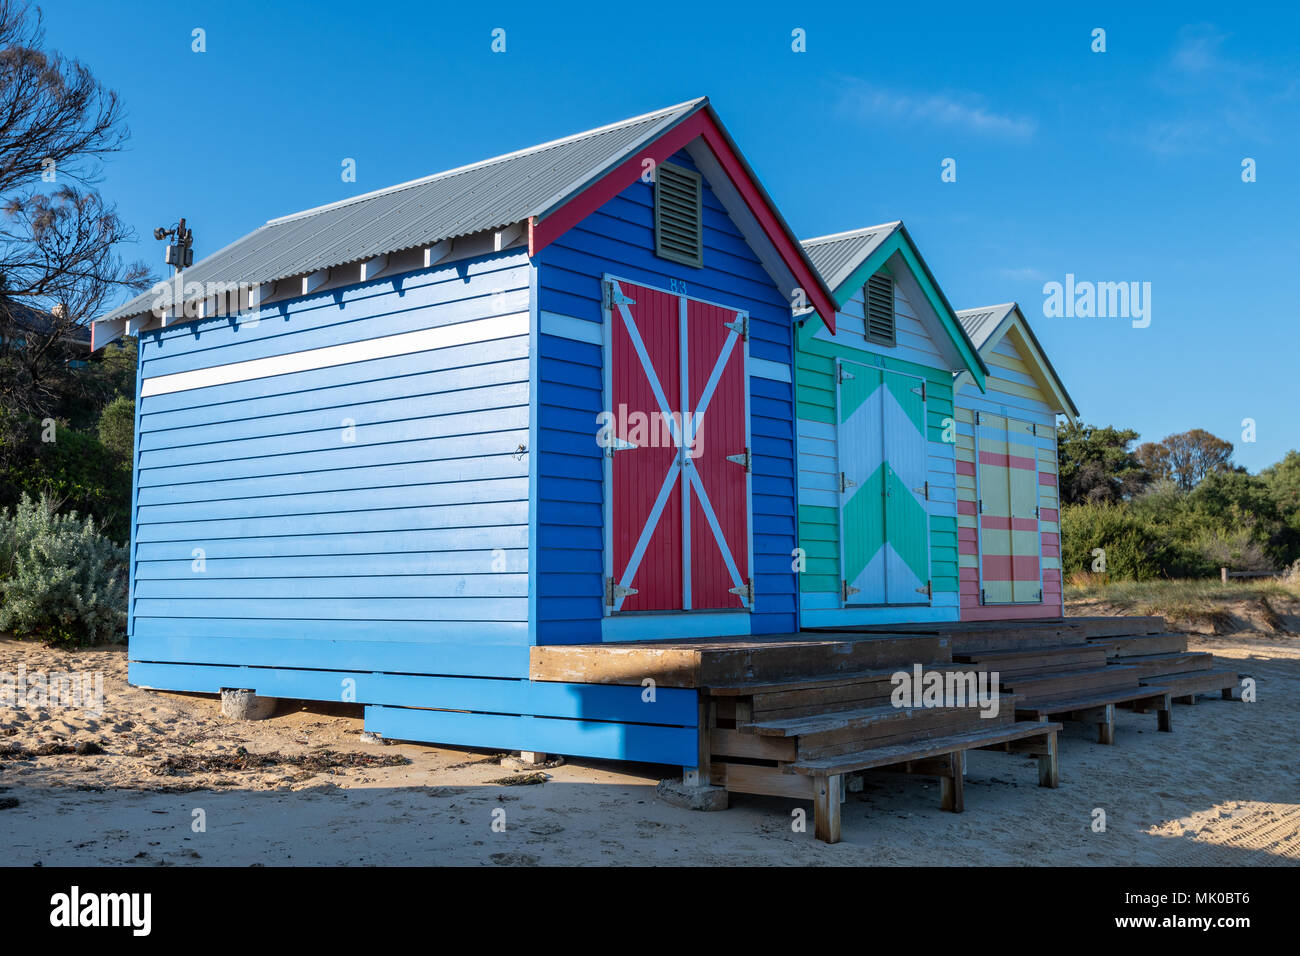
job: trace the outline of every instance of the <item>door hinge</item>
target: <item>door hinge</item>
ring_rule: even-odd
[[[987,604],[986,595],[986,590],[981,588],[980,593],[980,603],[982,606]]]
[[[1031,434],[1035,436],[1037,435],[1036,427],[1036,423],[1031,423]]]
[[[843,383],[843,382],[852,380],[856,377],[846,370],[842,364],[839,368],[839,372],[838,379],[839,383]]]
[[[615,291],[615,283],[611,281],[605,281],[603,289],[603,306],[606,310],[610,310],[617,305],[633,305],[636,301],[619,291]]]
[[[749,578],[745,584],[741,586],[730,588],[729,593],[740,596],[746,604],[752,607],[754,600],[754,583],[752,578]]]
[[[982,514],[983,508],[982,498],[977,501],[977,512]]]
[[[1035,519],[1041,519],[1040,511],[1040,507],[1036,505],[1035,510]]]
[[[749,318],[747,314],[737,314],[737,321],[724,323],[726,328],[738,334],[742,340],[748,341],[748,330]]]
[[[616,606],[620,598],[637,594],[638,590],[633,588],[621,586],[616,581],[614,577],[610,576],[606,578],[605,589],[605,602],[607,606],[612,607]]]
[[[857,486],[857,482],[851,479],[848,479],[846,473],[842,472],[840,474],[840,491],[843,492],[848,490],[848,488]]]
[[[848,584],[847,580],[842,580],[842,601],[847,602],[849,597],[854,594],[859,593],[860,589],[853,587]]]
[[[932,600],[932,581],[928,580],[924,587],[916,588],[916,592],[925,594],[928,600]]]
[[[1043,592],[1041,588],[1040,588],[1037,593],[1038,593],[1038,601],[1041,603],[1043,599]]]
[[[742,454],[727,456],[726,461],[742,465],[747,473],[751,471],[752,463],[751,451],[747,447]]]
[[[974,414],[974,423],[977,425],[981,423],[981,412],[977,411]]]
[[[926,383],[923,381],[920,386],[912,388],[911,390],[914,394],[918,394],[924,402],[926,399]]]
[[[912,488],[913,493],[923,494],[924,500],[929,501],[928,479],[924,484],[922,488]]]
[[[636,444],[617,437],[612,437],[605,449],[605,455],[610,458],[614,457],[616,452],[620,451],[633,450],[640,447]]]

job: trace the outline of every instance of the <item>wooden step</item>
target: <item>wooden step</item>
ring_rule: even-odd
[[[789,765],[788,769],[795,773],[817,776],[837,775],[931,757],[959,750],[975,749],[1058,732],[1061,728],[1061,724],[1036,722],[1005,725],[985,730],[975,730],[914,742],[906,742],[827,757],[800,760]]]
[[[798,737],[822,735],[845,730],[860,730],[867,732],[884,724],[916,722],[919,715],[931,714],[944,715],[970,714],[977,720],[989,720],[997,718],[982,718],[978,707],[896,707],[892,703],[851,710],[780,720],[765,720],[739,725],[736,730],[771,737]],[[1016,700],[1015,695],[999,695],[998,704],[1000,714],[1012,710]]]
[[[1082,711],[1107,705],[1147,700],[1152,701],[1170,693],[1170,689],[1163,684],[1157,685],[1132,687],[1113,689],[1087,694],[1069,695],[1031,700],[1025,699],[1016,708],[1017,719],[1035,720]]]
[[[1104,745],[1113,745],[1115,741],[1115,709],[1117,705],[1131,704],[1138,708],[1157,711],[1157,730],[1164,732],[1172,731],[1170,711],[1172,696],[1165,687],[1128,687],[1101,692],[1026,702],[1017,710],[1017,719],[1028,721],[1043,721],[1058,717],[1094,724],[1098,729],[1098,741]]]
[[[1141,679],[1164,674],[1210,670],[1214,668],[1215,662],[1212,654],[1204,652],[1185,652],[1155,654],[1142,656],[1125,657],[1109,666],[1129,666],[1139,668]]]
[[[1166,632],[1166,623],[1163,617],[1155,616],[1098,616],[1096,617],[1074,617],[1066,618],[1067,622],[1079,628],[1081,633],[1089,639],[1096,637],[1126,636]]]
[[[971,654],[991,651],[1018,650],[1040,648],[1044,649],[1087,642],[1087,637],[1083,630],[1072,624],[1058,622],[1036,626],[1016,625],[1000,622],[997,628],[946,631],[953,654]]]
[[[1166,653],[1177,653],[1187,650],[1188,635],[1181,633],[1163,633],[1100,637],[1091,642],[1095,645],[1104,647],[1111,658],[1121,658]]]
[[[1049,647],[1021,648],[993,651],[960,652],[954,653],[954,661],[969,663],[986,671],[997,671],[1003,678],[1041,673],[1094,669],[1106,664],[1106,650],[1091,643],[1077,643]]]
[[[1227,691],[1231,692],[1239,686],[1241,674],[1232,670],[1220,670],[1216,669],[1164,674],[1151,678],[1151,682],[1165,688],[1176,698],[1193,697],[1198,694],[1212,694]]]
[[[894,676],[901,671],[912,672],[911,667],[861,672],[843,675],[822,675],[791,681],[709,688],[709,692],[718,699],[721,708],[727,700],[749,699],[748,716],[755,721],[786,719],[856,709],[890,702],[895,690]],[[970,666],[948,663],[924,666],[924,670],[945,673],[952,671],[970,672]]]
[[[531,646],[529,678],[538,681],[640,685],[648,678],[659,686],[694,688],[736,688],[747,683],[769,683],[891,667],[910,668],[913,662],[951,662],[949,641],[940,635],[825,632],[753,636],[747,637]]]
[[[1112,664],[1089,671],[1069,671],[1052,674],[1042,674],[1002,681],[1003,689],[1020,695],[1027,699],[1037,699],[1122,687],[1136,687],[1141,673],[1136,669],[1123,665]]]

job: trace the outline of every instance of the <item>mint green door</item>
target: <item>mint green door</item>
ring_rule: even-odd
[[[837,449],[841,470],[840,482],[841,556],[843,603],[848,605],[929,604],[929,540],[926,475],[925,395],[923,379],[876,367],[841,361],[837,363]]]

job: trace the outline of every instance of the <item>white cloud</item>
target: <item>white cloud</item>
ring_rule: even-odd
[[[962,129],[993,137],[1022,140],[1032,137],[1038,124],[1032,118],[997,112],[985,105],[983,98],[972,94],[949,95],[940,93],[916,94],[887,89],[857,80],[849,80],[844,83],[839,104],[842,110],[863,119],[878,119]]]
[[[1001,268],[996,271],[1002,277],[1014,281],[1046,281],[1048,276],[1040,270],[1030,267],[1024,267],[1022,268]]]

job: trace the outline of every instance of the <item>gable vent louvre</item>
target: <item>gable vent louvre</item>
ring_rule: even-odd
[[[878,272],[869,278],[865,287],[865,336],[868,341],[877,344],[892,346],[896,345],[895,302],[895,293],[894,282],[891,276],[882,272]]]
[[[702,181],[698,173],[667,163],[661,163],[654,171],[655,254],[659,257],[698,268],[703,266]]]

